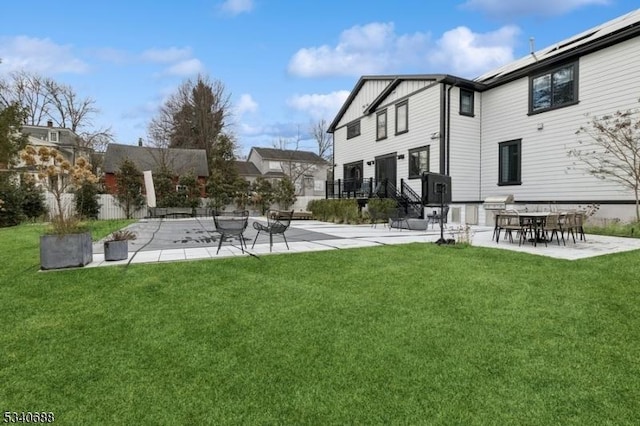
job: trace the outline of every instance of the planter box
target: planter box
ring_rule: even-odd
[[[46,270],[85,266],[93,260],[92,241],[90,232],[85,233],[62,235],[44,235],[40,237],[40,257],[41,269]]]
[[[117,241],[108,241],[104,242],[104,256],[106,261],[111,261],[124,260],[128,258],[128,240],[119,240]]]

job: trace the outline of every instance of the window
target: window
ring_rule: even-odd
[[[281,170],[282,168],[281,162],[277,161],[269,161],[269,169],[272,170]]]
[[[376,141],[377,140],[385,139],[387,136],[387,110],[382,111],[377,113]]]
[[[474,92],[469,90],[460,89],[460,102],[459,111],[460,115],[474,116]]]
[[[499,178],[498,185],[517,185],[521,184],[521,139],[500,143],[499,146]]]
[[[347,139],[350,139],[360,135],[360,120],[357,120],[347,125]]]
[[[578,102],[578,92],[577,63],[573,63],[553,70],[549,72],[530,78],[530,113],[536,113],[574,104]]]
[[[396,105],[396,135],[399,134],[406,133],[408,130],[408,101],[404,101]]]
[[[50,133],[49,131],[49,141],[52,142],[58,142],[58,132],[51,131]]]
[[[423,146],[425,147],[416,148],[409,151],[409,178],[420,178],[422,174],[429,171],[429,146]]]

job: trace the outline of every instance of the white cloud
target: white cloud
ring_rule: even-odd
[[[593,5],[608,5],[612,0],[539,0],[535,1],[525,0],[468,0],[460,7],[471,10],[480,10],[491,16],[503,18],[513,18],[521,16],[552,16],[561,15],[582,7]]]
[[[169,63],[181,61],[191,57],[192,52],[190,48],[183,48],[172,47],[164,49],[158,49],[154,48],[146,50],[142,54],[142,58],[148,61],[162,63]]]
[[[443,70],[464,77],[470,78],[514,60],[514,46],[520,30],[515,26],[505,26],[496,31],[482,34],[472,32],[469,28],[461,26],[446,32],[436,43],[435,49],[429,54],[428,59],[431,65],[436,69]]]
[[[244,113],[257,111],[258,107],[258,103],[253,99],[251,95],[247,94],[242,94],[236,106],[236,114],[239,116],[243,115]]]
[[[236,15],[249,12],[253,10],[254,4],[253,0],[226,0],[220,5],[220,9],[225,13],[232,15]]]
[[[287,104],[294,109],[308,113],[314,120],[327,119],[334,117],[349,95],[349,91],[344,90],[342,91],[338,91],[327,94],[313,94],[295,95],[287,100]]]
[[[71,45],[59,45],[47,38],[42,39],[25,36],[17,36],[15,37],[0,37],[0,58],[2,58],[2,65],[0,65],[0,70],[7,72],[24,69],[34,72],[45,74],[54,73],[72,73],[81,74],[87,72],[89,68],[88,64],[75,56]]]
[[[459,27],[444,33],[441,38],[432,43],[428,33],[419,33],[399,35],[395,33],[393,24],[372,23],[364,26],[356,26],[341,33],[339,44],[334,47],[325,45],[318,47],[301,49],[294,55],[289,64],[289,72],[298,76],[313,77],[336,75],[344,75],[357,76],[371,74],[396,73],[451,73],[466,77],[472,77],[513,60],[515,42],[520,30],[514,26],[506,26],[492,32],[484,33],[475,33],[466,27]]]
[[[324,45],[317,47],[304,48],[295,53],[290,62],[288,68],[291,74],[306,77],[313,77],[337,75],[357,75],[381,73],[392,69],[403,64],[415,64],[424,53],[429,41],[429,34],[419,33],[399,36],[395,32],[393,23],[371,23],[363,26],[355,26],[342,32],[339,39],[339,43],[334,47]]]
[[[200,73],[204,72],[204,66],[201,61],[195,58],[191,58],[174,64],[165,70],[164,74],[168,75],[179,76],[191,76]]]

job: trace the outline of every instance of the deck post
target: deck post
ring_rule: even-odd
[[[341,180],[342,179],[338,179],[338,198],[342,198]]]

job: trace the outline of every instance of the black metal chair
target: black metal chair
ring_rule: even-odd
[[[410,225],[408,221],[407,214],[403,206],[398,208],[394,209],[390,212],[389,217],[389,230],[394,227],[397,227],[401,232],[402,228],[402,223],[406,224],[406,229],[411,230]]]
[[[441,218],[443,219],[443,223],[447,223],[447,218],[449,210],[449,205],[445,205],[441,215],[437,210],[433,210],[433,213],[427,215],[427,229],[429,224],[432,224],[432,230],[434,226],[437,225],[439,226]]]
[[[253,226],[258,232],[253,242],[252,246],[252,250],[261,232],[269,233],[270,252],[272,252],[273,240],[273,235],[282,235],[287,248],[289,251],[289,248],[285,233],[289,227],[293,216],[293,211],[282,212],[280,211],[273,214],[268,214],[267,217],[268,222],[266,226],[264,224],[254,221]]]
[[[239,239],[242,253],[246,247],[244,240],[243,234],[248,224],[249,211],[245,210],[240,211],[224,212],[213,211],[213,218],[216,232],[220,234],[220,239],[216,254],[218,254],[223,241],[226,239],[235,237]]]

